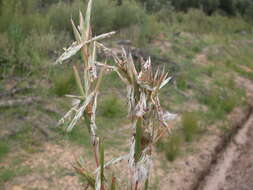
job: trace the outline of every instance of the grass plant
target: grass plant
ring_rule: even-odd
[[[176,158],[180,153],[180,149],[181,137],[177,135],[173,135],[169,138],[168,142],[165,143],[164,146],[166,158],[170,161],[174,161]]]
[[[137,70],[132,56],[123,49],[120,55],[108,48],[99,41],[116,33],[112,32],[93,37],[90,22],[91,18],[92,0],[89,0],[85,19],[80,11],[80,23],[77,28],[72,19],[71,21],[76,41],[57,59],[56,64],[61,63],[74,55],[79,51],[81,51],[83,63],[81,67],[73,66],[74,77],[79,91],[79,95],[66,95],[74,100],[73,106],[60,121],[59,124],[66,123],[69,119],[69,124],[65,130],[71,131],[81,118],[85,121],[90,137],[91,144],[93,148],[94,159],[97,169],[92,173],[86,170],[84,165],[78,160],[74,166],[75,170],[86,180],[87,184],[86,188],[90,187],[97,190],[114,189],[117,178],[113,176],[111,180],[112,184],[107,184],[105,180],[108,167],[122,160],[128,160],[128,166],[127,168],[132,175],[129,179],[130,183],[130,188],[135,190],[148,188],[149,175],[152,159],[151,148],[158,140],[168,132],[171,132],[172,127],[170,120],[174,119],[176,115],[164,110],[160,105],[159,92],[171,79],[164,70],[159,68],[155,71],[152,69],[151,60],[141,60],[141,69]],[[97,100],[103,75],[105,75],[105,71],[116,72],[118,76],[126,86],[128,94],[127,99],[129,108],[128,112],[133,130],[133,134],[131,140],[130,150],[128,154],[112,160],[106,163],[104,156],[104,145],[97,132],[96,119]],[[121,111],[118,107],[117,99],[110,99],[105,103],[102,114],[113,119],[114,115]],[[101,49],[106,55],[114,60],[115,65],[108,65],[106,60],[101,61],[97,61],[96,49]],[[82,68],[81,71],[76,68]]]
[[[187,112],[183,114],[182,115],[182,126],[183,132],[185,139],[187,142],[191,142],[193,139],[193,138],[199,130],[199,126],[198,121],[196,114],[188,112]]]

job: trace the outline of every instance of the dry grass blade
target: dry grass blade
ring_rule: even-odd
[[[85,93],[83,87],[82,82],[77,69],[74,65],[73,68],[74,72],[77,85],[82,96],[85,96]]]
[[[80,44],[82,41],[81,36],[75,25],[73,20],[71,18],[71,22],[72,26],[76,41]]]
[[[65,49],[65,52],[59,57],[55,63],[55,64],[59,63],[63,63],[62,62],[68,59],[77,53],[83,46],[83,44],[77,44],[75,41],[69,48]]]
[[[91,11],[93,0],[89,0],[86,12],[85,20],[83,23],[83,17],[81,11],[80,14],[80,27],[82,32],[83,32],[82,37],[83,35],[83,40],[87,40],[89,38],[91,29],[90,30],[90,25]],[[82,26],[85,28],[81,28]]]
[[[65,49],[65,52],[56,60],[55,64],[61,63],[66,60],[68,59],[77,53],[83,46],[92,42],[104,39],[109,37],[115,34],[116,32],[113,31],[108,33],[102,34],[91,39],[83,42],[79,44],[76,42],[73,43],[69,48]]]
[[[163,88],[167,83],[169,83],[172,78],[173,77],[168,77],[167,79],[163,80],[163,81],[160,86],[159,89]]]
[[[68,132],[72,130],[73,128],[83,115],[86,108],[92,100],[94,95],[94,92],[90,94],[83,103],[84,104],[81,104],[79,108],[76,112],[75,116],[74,117],[69,125],[66,130],[68,131]]]

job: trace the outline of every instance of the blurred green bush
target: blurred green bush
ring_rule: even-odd
[[[170,161],[173,161],[179,156],[180,152],[180,147],[182,142],[181,141],[181,136],[178,134],[173,133],[167,139],[163,141],[158,141],[160,142],[156,143],[157,150],[160,152],[164,152],[165,154],[166,159]]]
[[[103,102],[101,104],[101,115],[105,117],[112,118],[118,117],[123,115],[121,114],[124,114],[124,111],[123,106],[119,99],[117,97],[113,96],[111,97],[109,97],[103,100]]]
[[[71,69],[67,70],[69,71],[63,70],[65,71],[55,73],[53,77],[53,92],[58,96],[63,96],[69,93],[73,92],[73,91],[75,88],[76,84],[75,77]]]
[[[191,142],[192,141],[194,136],[199,132],[199,128],[198,119],[196,114],[191,112],[186,112],[182,114],[182,126],[183,132],[185,139],[187,142]]]

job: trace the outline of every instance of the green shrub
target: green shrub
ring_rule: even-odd
[[[182,115],[182,126],[183,132],[185,139],[187,142],[191,142],[193,139],[193,138],[199,130],[198,119],[195,113],[187,112]]]
[[[66,2],[67,1],[67,2],[72,0],[40,0],[39,0],[38,5],[39,7],[44,8],[42,7],[47,7],[53,4],[54,4],[64,1]]]
[[[117,97],[113,96],[112,97],[106,98],[101,104],[101,112],[102,116],[106,117],[111,118],[119,117],[120,116],[124,113],[122,104],[121,103]]]
[[[53,78],[53,85],[54,83],[53,91],[56,95],[61,96],[65,95],[71,92],[72,92],[76,85],[75,77],[72,71],[65,71],[67,70],[61,72],[57,72]]]
[[[183,13],[181,12],[175,13],[175,22],[180,23],[179,26],[183,31],[199,34],[207,33],[224,34],[233,34],[239,31],[246,31],[250,32],[252,30],[252,26],[239,17],[231,17],[223,16],[219,14],[215,14],[211,16],[207,16],[204,12],[198,9],[191,9],[187,13]]]
[[[107,0],[96,0],[94,3],[94,11],[92,16],[93,30],[97,34],[105,33],[109,31],[111,31],[115,29],[114,26],[115,14],[116,9],[118,8],[114,2]]]
[[[32,44],[30,48],[32,48],[32,50],[39,53],[40,57],[44,58],[48,58],[55,59],[52,55],[54,55],[57,53],[53,51],[55,49],[59,49],[63,47],[66,47],[67,43],[70,43],[71,39],[71,37],[68,33],[64,32],[58,32],[58,34],[53,33],[55,32],[50,32],[46,34],[42,34],[38,35],[39,34],[35,31],[33,31],[28,39],[25,40],[25,45],[27,42],[27,45]]]
[[[6,32],[9,27],[10,24],[13,24],[13,21],[17,22],[17,19],[22,16],[20,16],[20,10],[21,2],[15,2],[15,0],[3,0],[1,1],[0,12],[0,31],[2,32]]]
[[[112,30],[128,30],[131,34],[130,36],[135,36],[129,40],[137,41],[137,45],[144,45],[148,41],[159,33],[161,28],[157,21],[155,16],[149,15],[146,13],[144,9],[140,7],[137,3],[133,2],[125,1],[121,6],[117,6],[115,3],[108,0],[99,0],[95,2],[95,13],[93,16],[93,21],[94,25],[93,26],[94,30],[98,33],[106,32]],[[97,11],[101,14],[96,14]],[[129,39],[129,35],[128,38]]]
[[[53,29],[57,31],[67,31],[70,33],[72,33],[72,27],[70,23],[71,16],[75,22],[79,16],[79,10],[85,10],[85,4],[80,1],[75,1],[75,2],[71,4],[67,4],[63,2],[60,2],[51,6],[48,11],[47,14],[49,20],[50,26],[52,26]]]
[[[139,0],[143,3],[142,4],[148,12],[155,13],[161,11],[163,9],[171,9],[172,6],[171,1],[165,0]]]
[[[39,32],[43,31],[44,33],[48,28],[49,26],[46,17],[42,14],[40,12],[37,5],[38,5],[38,1],[32,0],[22,0],[18,1],[14,0],[2,0],[2,4],[0,6],[0,15],[1,13],[0,20],[0,31],[3,32],[7,30],[8,30],[9,26],[15,24],[16,24],[20,25],[25,34],[28,35],[31,30],[35,29]]]
[[[235,3],[236,10],[242,15],[245,15],[246,11],[248,8],[249,7],[252,5],[252,1],[250,0],[237,0]]]
[[[157,12],[164,8],[164,7],[168,9],[172,5],[174,6],[176,10],[183,11],[187,11],[190,9],[195,8],[202,9],[205,13],[209,15],[213,13],[221,10],[224,13],[228,15],[235,15],[238,13],[244,15],[246,11],[247,7],[249,7],[252,2],[251,0],[139,0],[144,7],[150,12]]]
[[[159,21],[165,22],[165,23],[169,21],[171,23],[173,21],[174,15],[174,8],[171,3],[172,2],[167,2],[166,6],[167,5],[168,6],[163,7],[165,6],[160,7],[162,8],[158,10],[160,11],[155,12],[157,13],[155,14]]]
[[[159,152],[163,152],[165,148],[165,143],[163,141],[159,140],[156,144],[157,151]]]
[[[145,22],[145,19],[147,16],[142,8],[140,7],[135,3],[126,1],[123,5],[119,6],[115,11],[115,15],[114,26],[115,29],[125,28],[135,24],[140,24],[141,22]]]
[[[166,158],[170,161],[174,161],[179,154],[180,152],[180,146],[181,142],[180,140],[180,136],[176,135],[171,135],[170,137],[169,135],[169,139],[165,144],[165,146],[164,144]]]
[[[8,73],[11,66],[9,62],[10,56],[9,58],[10,54],[9,49],[7,48],[9,44],[6,35],[4,35],[0,33],[0,77],[6,77]]]
[[[139,35],[138,44],[141,46],[145,46],[146,43],[149,42],[157,36],[161,30],[161,25],[157,22],[155,17],[151,15],[152,16],[143,16],[140,24],[139,25]]]
[[[14,24],[10,24],[7,30],[7,34],[8,40],[11,46],[9,47],[12,47],[14,52],[16,53],[20,48],[21,43],[22,43],[25,38],[24,31],[23,33],[22,26],[20,24],[12,23]]]
[[[53,29],[57,31],[66,31],[71,32],[72,30],[70,23],[71,13],[70,7],[66,4],[64,3],[58,3],[56,4],[51,6],[49,9],[47,14],[49,19],[49,22]],[[75,11],[74,11],[75,13],[77,12]]]
[[[206,72],[209,77],[213,77],[213,76],[214,73],[217,69],[215,65],[208,65],[206,68]]]
[[[30,33],[31,35],[31,32],[36,31],[36,32],[38,35],[43,34],[47,34],[50,30],[50,23],[48,17],[43,14],[37,13],[32,13],[34,14],[30,14],[22,16],[23,18],[22,20],[21,18],[19,22],[22,27],[23,32],[27,35],[25,36],[29,36]]]
[[[235,3],[237,1],[233,0],[220,0],[220,8],[225,12],[230,15],[234,15],[236,14],[236,10]]]
[[[118,78],[117,73],[112,72],[110,73],[105,77],[104,78],[103,85],[101,87],[102,91],[107,91],[109,87],[110,88],[116,88],[121,89],[119,88],[124,88],[124,83],[122,81],[118,80]]]
[[[185,11],[191,8],[195,8],[199,7],[199,0],[169,0],[171,1],[173,6],[178,10],[182,10]]]
[[[189,87],[187,87],[188,85],[187,84],[187,79],[188,81],[186,73],[179,73],[177,77],[176,75],[176,83],[177,87],[181,90],[185,90]]]
[[[234,108],[237,104],[237,101],[235,96],[228,96],[228,94],[223,104],[223,108],[226,113],[230,113]]]
[[[30,35],[30,38],[23,38],[25,39],[20,38],[18,31],[17,32],[15,28],[14,34],[9,34],[10,38],[8,41],[9,43],[7,47],[4,48],[8,50],[7,52],[6,50],[6,56],[8,64],[8,66],[11,70],[11,72],[16,74],[25,75],[29,72],[34,71],[37,66],[41,65],[42,61],[41,57],[43,56],[42,52],[40,52],[40,49],[36,49],[36,45],[38,45],[39,41],[34,41],[33,34]],[[36,39],[38,39],[40,35],[36,34]]]
[[[4,50],[2,52],[2,56],[4,56],[4,66],[8,73],[17,74],[25,74],[25,71],[28,71],[30,68],[31,60],[30,62],[31,55],[28,55],[28,51],[31,53],[35,53],[32,49],[28,48],[33,44],[29,44],[29,47],[25,43],[25,36],[20,25],[14,23],[9,25],[7,30],[7,34],[2,36],[6,36],[7,40],[6,39],[7,44],[3,45],[0,46],[0,50]]]
[[[173,134],[169,136],[167,140],[161,141],[161,140],[156,143],[156,145],[157,151],[162,152],[164,152],[167,160],[172,161],[174,161],[176,158],[180,153],[181,140],[180,135],[176,134],[173,133]]]
[[[253,3],[252,1],[248,7],[247,7],[245,11],[245,15],[244,15],[247,20],[252,24],[253,24]]]
[[[46,33],[49,29],[48,19],[40,13],[37,8],[37,1],[31,0],[22,0],[17,2],[13,0],[3,0],[1,6],[0,26],[1,30],[0,30],[7,39],[7,45],[0,45],[0,50],[2,51],[0,57],[4,58],[3,65],[4,63],[4,69],[2,66],[1,72],[5,70],[6,75],[11,74],[17,74],[24,75],[29,72],[33,69],[33,65],[37,65],[41,63],[40,52],[34,49],[35,45],[39,43],[31,37],[35,36],[31,33],[36,33],[36,36],[40,36],[40,34]]]
[[[214,12],[217,11],[220,5],[220,0],[200,0],[200,6],[202,6],[204,12],[208,14],[209,15],[210,15]]]

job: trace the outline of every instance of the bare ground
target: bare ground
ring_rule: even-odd
[[[252,142],[253,134],[253,113],[248,120],[242,128],[237,134],[231,141],[224,152],[220,155],[217,163],[212,168],[210,172],[205,178],[205,179],[201,184],[198,189],[201,190],[251,190],[253,187],[253,181],[252,177],[253,173],[253,146]]]
[[[248,132],[247,137],[247,142],[238,149],[240,149],[240,153],[238,157],[233,161],[232,166],[228,171],[226,174],[226,182],[223,188],[225,190],[252,190],[253,186],[253,178],[252,180],[253,172],[253,146],[252,141],[253,135],[253,131],[252,127],[253,125],[251,122],[251,126]]]

